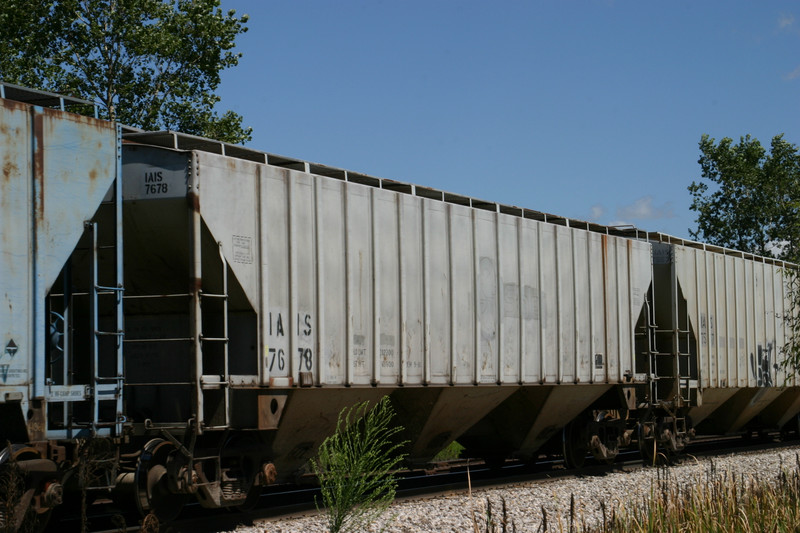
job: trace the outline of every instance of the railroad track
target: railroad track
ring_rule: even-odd
[[[643,467],[639,452],[621,452],[613,464],[603,464],[588,458],[583,469],[567,470],[560,458],[542,456],[534,465],[509,460],[500,468],[489,468],[481,461],[454,461],[438,463],[429,468],[404,472],[400,479],[397,495],[398,500],[462,493],[470,489],[483,489],[522,483],[603,475],[608,473],[632,471]],[[247,512],[206,509],[195,503],[186,506],[177,520],[169,525],[171,533],[229,531],[240,525],[251,525],[262,519],[297,517],[316,513],[315,498],[319,500],[319,492],[309,477],[307,484],[276,486],[264,491],[255,509]],[[698,439],[686,448],[681,460],[734,453],[745,453],[784,448],[798,444],[798,440],[778,441],[775,434],[760,439],[747,440],[738,436]],[[141,531],[141,519],[135,514],[118,510],[109,502],[97,502],[88,511],[89,531],[97,533]],[[59,520],[51,521],[49,531],[77,532],[81,530],[80,516],[65,516]],[[120,518],[124,520],[126,526],[121,526]]]

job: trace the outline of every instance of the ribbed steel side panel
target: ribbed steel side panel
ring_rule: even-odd
[[[32,165],[31,117],[27,106],[0,99],[0,162],[2,166],[2,179],[0,183],[0,223],[3,229],[0,245],[0,281],[2,285],[0,307],[0,326],[2,333],[0,340],[0,381],[5,392],[9,387],[27,385],[32,373],[33,320],[32,297],[34,259],[32,255],[34,235],[32,231],[33,188]],[[4,395],[0,395],[0,401],[4,401]]]
[[[116,125],[109,122],[0,99],[0,223],[3,229],[0,246],[0,388],[14,385],[33,385],[33,395],[40,398],[44,393],[44,347],[47,318],[44,309],[45,296],[83,232],[84,222],[92,217],[115,179],[118,161]]]
[[[735,256],[675,245],[674,249],[679,284],[687,303],[690,320],[698,340],[697,351],[702,387],[765,387],[794,385],[794,381],[788,382],[782,366],[784,348],[788,342],[788,331],[783,319],[791,313],[785,288],[784,272],[780,266]]]
[[[617,383],[634,370],[633,335],[651,279],[650,246],[645,243],[306,173],[196,151],[201,216],[216,241],[220,241],[233,272],[260,316],[260,380],[266,385],[274,377],[292,377],[296,384],[300,373],[311,371],[315,382],[322,385],[418,384]],[[275,354],[282,354],[285,364],[276,364]]]

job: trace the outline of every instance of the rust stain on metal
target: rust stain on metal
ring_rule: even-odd
[[[2,178],[4,183],[10,182],[11,176],[19,174],[19,169],[17,165],[9,158],[8,160],[4,161],[3,166]]]
[[[277,470],[274,464],[270,462],[262,465],[262,476],[264,485],[270,485],[276,482],[278,475]]]
[[[115,136],[116,127],[114,123],[109,121],[88,116],[76,114],[68,112],[63,112],[58,109],[44,108],[40,111],[49,121],[53,128],[58,126],[58,125],[68,121],[81,126],[78,130],[84,132],[91,129],[104,134],[110,133]],[[96,147],[98,151],[103,148],[101,142]]]
[[[98,129],[110,129],[114,128],[114,124],[101,119],[97,119],[91,116],[83,115],[70,112],[64,112],[59,109],[46,107],[41,110],[47,117],[60,121],[69,120],[75,123],[93,126]]]
[[[20,134],[17,128],[13,133],[10,126],[4,121],[0,121],[0,142],[7,149],[3,151],[2,172],[0,186],[2,186],[2,194],[0,194],[0,205],[6,205],[6,200],[11,195],[5,190],[11,182],[12,177],[19,174],[19,169],[16,162],[20,155],[16,148],[17,144],[17,139]]]
[[[0,101],[2,102],[2,106],[6,108],[11,110],[22,111],[26,110],[32,106],[28,104],[12,100],[4,99]]]
[[[197,193],[193,191],[189,191],[187,194],[187,203],[190,209],[191,209],[195,212],[200,212],[200,204],[199,197]]]
[[[44,414],[44,410],[40,402],[33,402],[30,408],[29,418],[27,424],[28,436],[31,441],[40,441],[45,440],[45,434],[46,422]]]
[[[36,196],[34,200],[36,225],[40,226],[44,221],[45,180],[44,177],[44,115],[40,113],[35,113],[31,107],[32,114],[34,112],[33,125],[34,144],[33,165],[33,175],[34,181],[37,185]]]

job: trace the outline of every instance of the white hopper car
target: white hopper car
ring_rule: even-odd
[[[0,257],[0,439],[11,444],[0,456],[0,468],[18,467],[26,473],[26,496],[17,504],[43,519],[60,501],[87,488],[168,519],[193,497],[209,508],[246,505],[264,485],[294,479],[333,428],[341,408],[390,394],[411,462],[424,463],[455,439],[491,463],[512,457],[533,461],[543,449],[556,449],[572,467],[589,455],[611,461],[622,447],[634,445],[651,458],[655,450],[678,453],[695,432],[721,434],[791,427],[800,411],[800,387],[780,366],[790,333],[783,318],[791,315],[782,262],[655,234],[610,228],[318,165],[172,132],[140,132],[46,107],[66,99],[2,84],[5,94],[0,111],[2,253]],[[78,464],[89,464],[93,476],[74,476]]]

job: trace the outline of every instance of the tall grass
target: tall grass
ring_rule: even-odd
[[[716,472],[713,461],[704,478],[682,483],[671,477],[668,469],[661,469],[657,482],[642,499],[604,518],[604,523],[598,527],[586,528],[587,532],[617,533],[626,532],[648,533],[653,532],[712,533],[789,532],[800,531],[800,456],[796,456],[796,465],[790,469],[782,467],[777,474],[749,477]]]
[[[541,513],[538,525],[529,530],[538,533],[757,533],[800,532],[800,455],[796,455],[794,464],[780,466],[779,471],[756,476],[737,475],[718,471],[713,461],[705,472],[688,481],[677,480],[669,467],[660,467],[649,491],[638,498],[622,503],[617,500],[599,502],[600,519],[593,523],[577,507],[574,494],[570,499],[569,510],[550,516],[543,505],[539,511],[530,508],[529,512]],[[482,516],[476,516],[473,507],[472,522],[474,533],[506,533],[518,530],[503,499],[500,516],[495,512],[488,498]]]

